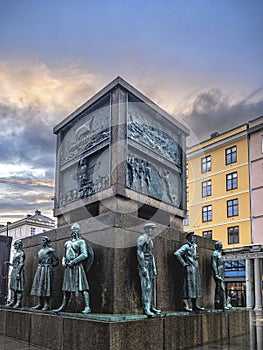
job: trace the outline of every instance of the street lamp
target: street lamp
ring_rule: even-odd
[[[7,236],[8,236],[9,234],[8,227],[9,229],[8,225],[12,224],[11,223],[9,220],[7,223]]]

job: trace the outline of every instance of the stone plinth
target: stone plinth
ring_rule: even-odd
[[[88,220],[80,221],[83,236],[93,248],[95,255],[94,263],[88,275],[90,288],[91,310],[96,313],[142,313],[140,284],[137,267],[136,240],[143,230],[143,226],[146,221],[130,215],[109,212]],[[167,311],[177,311],[181,309],[181,294],[183,282],[183,268],[173,254],[185,240],[185,234],[173,228],[157,224],[154,240],[155,252],[155,257],[158,273],[155,288],[155,298],[157,307]],[[211,267],[211,254],[214,248],[214,242],[201,237],[196,237],[200,256],[200,266],[203,289],[203,298],[199,300],[199,304],[207,308],[213,308],[214,290],[214,284]],[[23,248],[26,254],[25,267],[25,274],[27,290],[23,295],[23,306],[31,307],[38,302],[35,298],[30,296],[30,292],[35,272],[38,264],[37,253],[40,247],[40,235],[23,239]],[[70,226],[65,226],[45,233],[52,239],[52,246],[56,249],[61,263],[64,244],[70,237]],[[54,290],[51,307],[55,308],[60,305],[62,298],[61,288],[64,269],[60,263],[54,270]],[[76,299],[73,297],[68,310],[80,312],[83,306],[81,297]]]
[[[28,342],[32,345],[42,346],[47,349],[58,350],[70,350],[74,349],[83,350],[87,349],[92,350],[134,350],[185,349],[214,342],[222,339],[245,334],[249,332],[249,312],[244,310],[204,313],[200,314],[172,313],[163,314],[159,317],[149,318],[145,316],[131,315],[83,315],[79,314],[71,315],[64,313],[58,316],[51,313],[31,312],[27,310],[14,310],[0,307],[0,317],[1,323],[0,334]]]

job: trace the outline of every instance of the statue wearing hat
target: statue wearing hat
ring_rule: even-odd
[[[212,254],[211,258],[211,262],[213,273],[214,280],[216,284],[215,295],[215,308],[218,309],[228,310],[229,309],[226,304],[226,296],[224,278],[224,263],[223,259],[222,252],[223,247],[222,242],[218,241],[215,244],[215,250]]]
[[[153,242],[151,236],[154,234],[156,225],[152,223],[146,223],[144,227],[145,232],[137,238],[137,254],[139,275],[141,284],[141,292],[142,304],[144,312],[148,317],[152,317],[154,314],[158,314],[162,311],[153,307],[153,290],[154,278],[157,274],[157,273],[153,251]]]
[[[174,254],[179,261],[183,266],[185,270],[183,292],[183,302],[185,311],[204,311],[204,309],[196,304],[196,299],[202,297],[200,274],[199,269],[196,239],[193,232],[190,232],[186,235],[187,243],[180,247]],[[188,299],[191,299],[192,305],[192,310],[188,304]]]

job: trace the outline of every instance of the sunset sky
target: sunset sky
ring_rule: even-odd
[[[52,218],[55,162],[55,138],[52,128],[117,76],[122,77],[179,120],[183,120],[190,129],[195,140],[202,141],[215,131],[222,132],[263,115],[263,0],[132,0],[106,1],[82,0],[0,0],[0,150],[0,224],[17,220],[39,209],[43,214]]]

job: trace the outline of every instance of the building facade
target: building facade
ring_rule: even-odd
[[[250,219],[250,192],[247,125],[243,125],[237,128],[220,135],[218,133],[212,134],[210,139],[203,142],[188,149],[187,154],[188,176],[188,193],[187,197],[188,211],[188,222],[186,222],[185,228],[188,232],[192,230],[198,235],[221,241],[224,247],[238,247],[252,243]]]
[[[24,218],[11,223],[12,222],[8,222],[7,225],[0,227],[0,235],[6,235],[12,237],[12,241],[20,239],[33,235],[39,234],[55,228],[55,221],[41,214],[41,211],[37,210],[33,215],[28,215]],[[12,245],[10,256],[10,261],[12,261],[14,252],[14,249]]]
[[[185,225],[185,231],[193,231],[197,234],[223,243],[225,255],[225,277],[227,293],[233,306],[246,306],[258,310],[262,310],[262,281],[263,235],[262,231],[263,223],[263,175],[263,116],[222,134],[216,133],[212,134],[210,139],[188,149],[187,154],[187,171],[188,175],[187,190],[188,216]]]
[[[263,195],[263,116],[249,122],[248,134],[249,142],[250,169],[250,176],[251,198],[251,218],[252,236],[252,240],[253,244],[263,244],[263,234],[262,230],[263,226],[263,205],[262,201]]]

